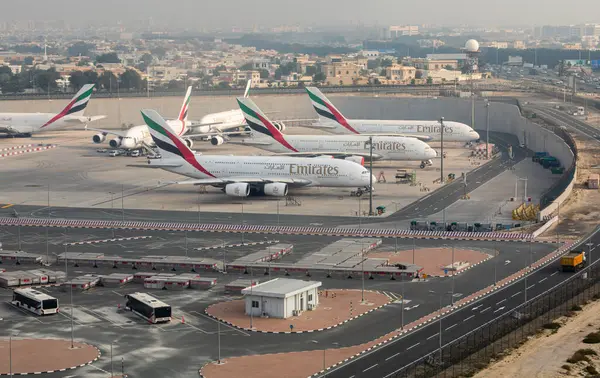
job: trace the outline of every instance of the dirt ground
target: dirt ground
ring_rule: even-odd
[[[0,339],[0,374],[8,376],[10,363],[9,354],[12,358],[12,374],[41,372],[64,369],[88,363],[95,359],[98,355],[98,350],[94,347],[90,345],[81,343],[74,343],[75,348],[71,349],[71,340],[47,339],[13,339],[10,343],[8,338]]]
[[[414,263],[419,266],[423,267],[423,273],[434,276],[440,276],[444,275],[444,266],[448,266],[452,264],[452,252],[451,248],[424,248],[415,250],[414,257]],[[454,262],[465,262],[469,264],[464,267],[466,268],[479,263],[491,257],[491,256],[480,251],[454,248]],[[394,252],[381,252],[369,253],[369,258],[385,258],[389,259],[388,264],[392,265],[398,263],[413,263],[413,249]]]
[[[588,189],[586,185],[588,176],[592,173],[600,173],[600,169],[590,168],[600,164],[600,144],[596,141],[594,141],[577,133],[571,133],[576,141],[579,153],[577,178],[571,195],[565,204],[561,205],[560,210],[560,224],[552,227],[544,233],[544,237],[554,238],[558,229],[560,235],[577,238],[587,234],[597,227],[600,222],[600,190],[596,190]]]
[[[324,290],[319,293],[319,304],[314,311],[304,311],[301,315],[283,319],[255,317],[252,320],[252,328],[264,331],[283,332],[290,331],[290,323],[294,326],[294,331],[307,331],[320,329],[335,325],[353,317],[383,305],[390,301],[389,297],[378,292],[364,291],[365,302],[361,303],[362,295],[360,290]],[[234,300],[220,303],[210,306],[206,311],[211,315],[229,322],[236,326],[243,328],[250,328],[250,317],[245,314],[245,305],[244,300]]]
[[[591,363],[580,362],[575,364],[570,364],[566,361],[579,349],[591,348],[600,355],[600,344],[585,344],[581,341],[588,333],[598,331],[600,324],[600,300],[587,305],[577,316],[569,318],[562,318],[556,321],[562,325],[556,333],[547,330],[532,338],[521,347],[500,361],[483,370],[475,375],[476,378],[532,377],[539,378],[555,378],[569,376],[586,376],[585,366],[591,365],[600,370],[600,356],[589,356]],[[570,372],[561,367],[564,365],[570,365]]]

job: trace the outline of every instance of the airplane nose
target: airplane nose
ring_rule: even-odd
[[[430,148],[426,150],[425,154],[428,159],[434,158],[437,157],[437,151],[435,149],[431,148]]]
[[[470,132],[470,136],[471,136],[473,140],[479,140],[480,138],[479,132],[478,134],[477,132],[473,130],[473,131]]]

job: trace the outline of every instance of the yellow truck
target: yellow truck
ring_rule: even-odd
[[[562,256],[560,262],[562,272],[569,271],[576,271],[580,269],[586,265],[586,259],[585,252],[579,251],[572,251]]]

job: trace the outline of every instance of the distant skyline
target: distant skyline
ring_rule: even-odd
[[[171,24],[174,29],[211,29],[250,28],[254,25],[269,27],[284,25],[312,26],[317,27],[352,25],[379,26],[409,24],[433,24],[443,26],[469,25],[478,27],[553,25],[588,23],[600,23],[600,0],[580,0],[575,3],[553,0],[506,0],[500,1],[462,0],[458,3],[445,0],[431,0],[423,2],[415,2],[392,0],[376,0],[368,2],[355,0],[306,0],[288,3],[282,0],[257,0],[251,1],[233,0],[221,1],[175,0],[103,0],[90,3],[72,0],[51,0],[32,3],[15,1],[3,3],[0,21],[21,20],[64,20],[75,27],[90,23],[114,25],[119,20],[126,26],[135,26],[135,23],[152,17],[157,25]]]

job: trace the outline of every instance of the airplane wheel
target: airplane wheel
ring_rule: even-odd
[[[422,162],[420,165],[420,168],[423,169],[424,169],[426,165],[424,165],[426,164]]]

